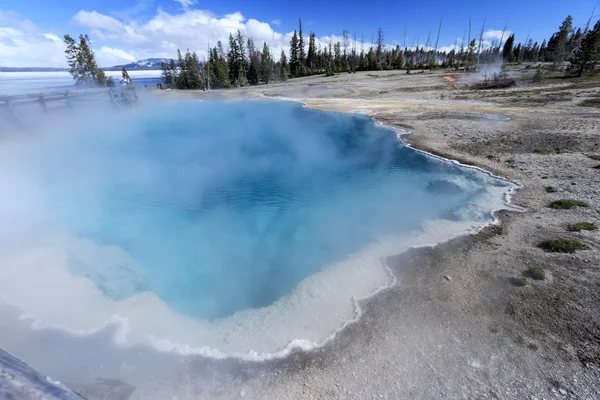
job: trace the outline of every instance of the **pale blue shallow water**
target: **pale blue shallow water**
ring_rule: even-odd
[[[50,140],[37,157],[40,180],[46,189],[46,203],[59,212],[63,228],[72,235],[126,250],[142,269],[132,283],[102,281],[79,266],[74,273],[94,278],[105,295],[118,301],[146,289],[154,292],[173,309],[194,317],[210,320],[227,316],[241,310],[267,306],[293,290],[300,281],[332,262],[340,261],[383,236],[405,234],[418,229],[422,221],[443,218],[458,218],[457,209],[475,203],[491,182],[486,174],[432,158],[404,146],[393,131],[376,126],[368,117],[311,110],[290,102],[166,102],[148,111],[138,111],[111,124],[94,124],[85,131]],[[430,186],[430,182],[441,180],[459,182],[460,190],[455,185]],[[492,220],[489,212],[470,216],[479,221]],[[508,185],[496,179],[494,185]]]

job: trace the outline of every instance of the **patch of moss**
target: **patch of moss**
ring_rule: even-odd
[[[581,222],[577,223],[571,224],[568,226],[568,230],[571,231],[578,232],[582,230],[592,231],[598,229],[596,225],[594,223],[588,222]]]
[[[570,239],[554,239],[552,240],[547,240],[540,243],[539,247],[545,250],[550,252],[569,253],[574,253],[575,251],[585,249],[585,245],[578,241]]]
[[[565,149],[557,149],[556,152],[556,154],[562,154],[567,153],[567,150]]]
[[[514,277],[512,278],[511,279],[511,283],[513,286],[522,287],[527,285],[528,284],[528,280],[524,277]]]
[[[545,280],[546,276],[545,272],[542,267],[538,266],[534,266],[526,271],[525,275],[535,280]]]
[[[571,209],[575,207],[588,207],[588,204],[582,201],[570,199],[563,199],[552,202],[550,205],[551,208],[558,209]]]

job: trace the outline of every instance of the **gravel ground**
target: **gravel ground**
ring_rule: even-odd
[[[600,232],[596,231],[569,232],[569,223],[588,221],[600,225],[600,110],[580,104],[600,97],[598,78],[580,80],[551,77],[540,83],[532,83],[533,67],[511,66],[510,73],[517,81],[517,87],[499,90],[474,90],[466,83],[478,80],[474,75],[455,76],[456,90],[442,73],[407,74],[395,72],[344,74],[331,78],[318,77],[304,78],[274,85],[220,92],[225,97],[298,99],[315,108],[369,114],[385,125],[412,132],[406,139],[412,146],[469,164],[479,166],[523,184],[512,201],[526,209],[521,213],[502,213],[500,225],[487,228],[478,234],[456,239],[433,248],[416,249],[388,260],[400,283],[362,305],[364,316],[324,348],[267,364],[228,364],[205,385],[193,385],[196,398],[309,399],[386,399],[479,398],[502,399],[600,399]],[[537,247],[543,240],[565,238],[581,241],[586,249],[572,253],[549,253]],[[548,208],[550,201],[573,198],[587,202],[589,206],[565,210]],[[527,271],[536,265],[544,269],[546,280],[528,278]],[[210,369],[202,361],[192,373]],[[206,96],[201,93],[185,93],[192,97]]]

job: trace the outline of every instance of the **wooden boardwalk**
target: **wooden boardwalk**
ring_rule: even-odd
[[[49,114],[49,113],[73,110],[83,107],[96,106],[110,104],[117,108],[132,107],[139,101],[135,86],[129,86],[125,87],[105,88],[94,89],[74,90],[7,96],[0,96],[0,120],[7,119],[20,125],[26,125],[28,114],[37,111]]]

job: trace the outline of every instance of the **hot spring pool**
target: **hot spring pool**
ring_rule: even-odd
[[[322,341],[356,315],[354,299],[369,295],[394,281],[382,259],[416,245],[433,244],[493,221],[491,211],[506,206],[506,195],[515,185],[477,170],[434,158],[404,146],[393,131],[376,125],[368,117],[310,110],[297,103],[273,101],[206,102],[191,101],[162,103],[123,115],[90,116],[69,129],[0,142],[0,191],[11,195],[0,198],[0,296],[18,307],[39,327],[53,327],[86,335],[113,323],[121,327],[117,339],[123,343],[147,342],[160,349],[209,354],[275,353],[291,345],[308,346]]]

